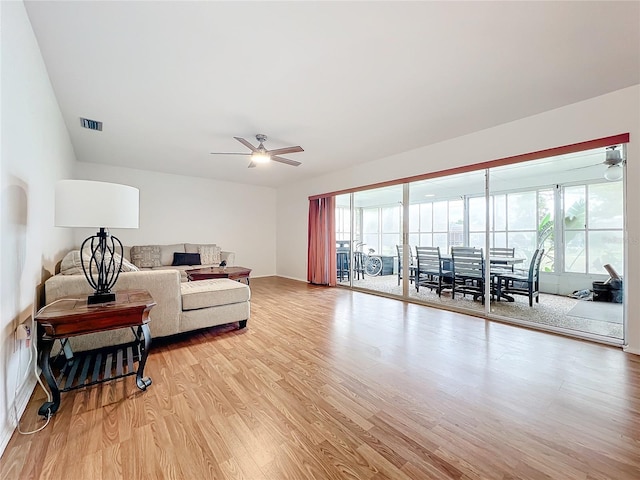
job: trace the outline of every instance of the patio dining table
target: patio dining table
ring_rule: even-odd
[[[526,259],[523,257],[517,257],[495,256],[490,256],[489,258],[491,266],[492,265],[510,266],[523,263]],[[449,254],[441,254],[441,260],[444,262],[448,261],[452,261],[452,256]]]
[[[524,263],[526,259],[522,257],[493,256],[489,256],[489,261],[491,266],[511,266]],[[449,254],[440,255],[443,265],[443,269],[450,269],[450,264],[452,261],[452,256]],[[501,292],[498,301],[501,299],[505,299],[509,302],[513,302],[516,300],[511,296]],[[500,275],[499,274],[493,275],[492,273],[492,280]],[[498,289],[494,289],[494,292],[497,296]],[[497,281],[500,281],[499,277]]]

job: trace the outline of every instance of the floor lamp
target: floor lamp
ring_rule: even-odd
[[[61,227],[94,227],[99,228],[98,232],[84,240],[80,250],[81,266],[88,282],[95,292],[87,298],[88,305],[115,301],[115,293],[110,292],[117,281],[122,264],[123,248],[121,241],[109,233],[109,228],[138,228],[139,208],[139,189],[130,186],[103,182],[80,180],[61,180],[56,183],[55,204],[55,225]]]

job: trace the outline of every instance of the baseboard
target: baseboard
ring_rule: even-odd
[[[627,345],[625,345],[624,347],[623,345],[623,350],[625,353],[629,353],[637,355],[640,355],[640,349],[632,348]]]
[[[289,276],[277,274],[276,276],[279,277],[283,278],[297,281],[301,282],[308,283],[307,280]]]
[[[0,434],[0,457],[3,454],[13,434],[16,430],[16,422],[14,418],[14,403],[12,402],[7,409],[7,417],[5,422],[2,426],[2,431]],[[28,379],[23,384],[15,399],[15,404],[17,407],[18,417],[21,418],[31,397],[37,383],[31,374]]]

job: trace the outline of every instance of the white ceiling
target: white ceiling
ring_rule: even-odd
[[[276,187],[363,162],[377,159],[490,127],[640,83],[640,2],[239,2],[97,2],[26,1],[26,7],[79,160]],[[232,136],[241,136],[255,144],[256,133],[268,134],[267,149],[300,144],[306,151],[286,156],[302,162],[298,168],[276,163],[247,170],[248,156],[212,156],[208,152],[247,152]],[[104,122],[104,131],[96,132],[80,128],[80,116]]]

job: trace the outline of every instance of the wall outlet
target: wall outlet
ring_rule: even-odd
[[[19,340],[30,340],[31,338],[31,322],[24,322],[19,325],[18,326],[16,330],[16,339]]]

